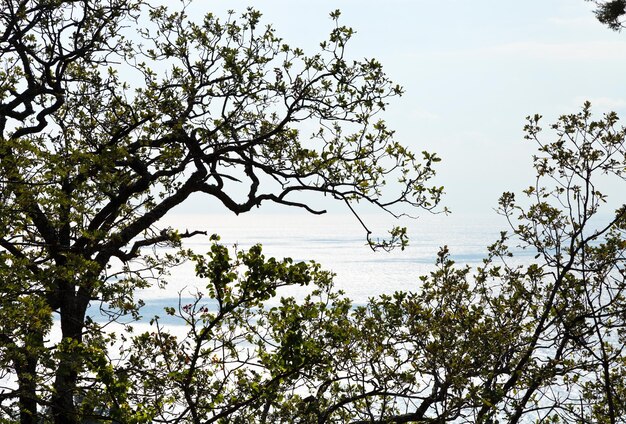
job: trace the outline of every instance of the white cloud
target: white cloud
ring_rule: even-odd
[[[587,28],[595,27],[599,25],[592,12],[585,16],[580,16],[567,18],[561,17],[551,17],[546,20],[551,24],[562,27],[571,27],[579,29],[584,27]]]
[[[555,59],[594,60],[623,58],[626,53],[626,42],[614,42],[601,41],[597,42],[569,43],[552,43],[528,42],[514,43],[497,47],[495,51],[540,59]]]
[[[508,57],[539,60],[624,60],[626,56],[626,41],[600,41],[551,43],[532,41],[523,41],[463,50],[452,50],[441,52],[441,56],[477,58],[485,60]]]

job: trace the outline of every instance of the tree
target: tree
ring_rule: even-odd
[[[612,0],[606,1],[586,0],[589,1],[594,1],[597,7],[595,11],[596,16],[599,21],[615,31],[620,31],[624,26],[623,18],[626,13],[626,0]]]
[[[424,185],[434,174],[435,155],[424,153],[422,160],[393,140],[393,133],[377,116],[391,98],[402,93],[401,87],[392,84],[376,60],[347,61],[344,50],[354,31],[337,23],[317,54],[309,56],[281,41],[270,26],[261,26],[259,12],[250,9],[238,18],[232,12],[224,21],[208,13],[200,22],[188,19],[184,7],[176,12],[138,0],[5,0],[0,11],[0,290],[0,405],[4,421],[76,423],[104,416],[126,422],[147,421],[170,399],[166,392],[156,405],[141,407],[140,394],[128,391],[130,382],[143,376],[141,368],[132,373],[109,357],[109,344],[120,342],[120,335],[108,333],[86,313],[89,305],[99,303],[113,321],[126,316],[138,317],[141,304],[133,298],[136,289],[163,282],[168,269],[190,255],[183,253],[156,258],[145,251],[158,246],[179,247],[181,240],[200,233],[157,228],[159,219],[196,192],[214,198],[237,215],[267,202],[303,208],[314,213],[324,213],[301,193],[325,194],[351,205],[363,200],[394,214],[396,204],[431,209],[438,204],[442,189]],[[301,265],[285,266],[277,277],[300,282]],[[268,289],[260,288],[237,302],[252,307]],[[383,247],[406,242],[403,231],[395,230]],[[50,339],[55,320],[60,324],[61,340]],[[390,178],[399,189],[395,194],[383,188]],[[310,137],[301,123],[313,124],[318,128]]]
[[[499,202],[500,213],[510,222],[511,234],[503,232],[478,269],[455,266],[446,247],[440,251],[435,272],[421,278],[420,290],[383,295],[357,307],[332,288],[331,277],[316,266],[266,260],[258,246],[229,258],[227,248],[215,242],[208,257],[195,256],[198,275],[208,282],[195,301],[167,311],[187,323],[187,336],[178,339],[155,321],[155,331],[137,336],[125,352],[129,357],[128,373],[134,386],[144,389],[131,403],[146,406],[146,399],[153,399],[158,422],[217,422],[386,423],[429,422],[513,423],[536,422],[626,423],[626,204],[606,214],[607,197],[599,191],[598,180],[610,175],[623,182],[626,168],[626,128],[620,128],[614,112],[593,121],[588,102],[580,113],[562,116],[552,128],[556,133],[556,141],[542,141],[539,115],[527,118],[526,138],[539,144],[539,154],[533,159],[538,180],[524,192],[525,201],[519,202],[513,193],[504,193]],[[282,298],[278,306],[263,306],[280,284],[303,284],[308,282],[316,287],[305,299]],[[531,255],[519,264],[508,246],[516,242]]]

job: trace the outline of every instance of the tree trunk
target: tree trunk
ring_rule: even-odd
[[[39,332],[29,335],[25,348],[21,349],[17,349],[14,361],[19,385],[19,394],[18,403],[20,420],[20,424],[34,424],[38,422],[37,406],[38,406],[36,393],[37,385],[37,367],[39,360],[39,353],[40,349],[43,345],[43,335]]]
[[[18,375],[19,389],[19,406],[20,424],[35,424],[37,421],[37,404],[36,395],[35,370],[30,371],[32,362],[28,357],[26,366],[30,370],[20,372]],[[35,367],[36,369],[36,359],[35,361]]]
[[[65,295],[61,297],[61,304],[60,311],[62,336],[61,351],[54,384],[54,393],[52,399],[52,413],[55,424],[80,424],[80,416],[76,403],[78,378],[83,362],[81,347],[85,313],[89,300],[72,286],[69,290],[61,290]]]

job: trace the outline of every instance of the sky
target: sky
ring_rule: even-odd
[[[348,56],[357,59],[372,56],[382,63],[387,74],[405,88],[405,95],[394,100],[383,117],[396,132],[396,139],[416,152],[424,150],[436,152],[442,158],[434,184],[446,186],[443,204],[459,215],[491,215],[502,191],[519,191],[534,182],[531,164],[535,146],[523,138],[523,126],[527,115],[542,114],[546,129],[560,115],[578,112],[585,100],[590,100],[597,115],[613,110],[626,119],[626,32],[616,33],[597,22],[592,12],[592,4],[583,0],[531,0],[521,1],[499,0],[388,0],[384,2],[365,0],[319,0],[304,2],[288,0],[240,1],[213,0],[196,2],[190,11],[193,15],[208,12],[223,16],[228,8],[239,12],[251,5],[264,14],[263,22],[272,24],[279,36],[292,46],[302,46],[307,53],[314,53],[334,25],[328,14],[337,8],[343,12],[339,23],[355,28],[356,34],[348,48]],[[179,211],[196,212],[212,206],[195,199]],[[340,205],[329,203],[328,208],[334,212],[348,212]],[[621,193],[615,184],[606,190],[610,193]],[[545,139],[554,139],[553,134],[546,130]],[[278,209],[266,207],[270,213]]]

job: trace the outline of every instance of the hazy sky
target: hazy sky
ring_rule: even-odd
[[[531,156],[535,146],[523,140],[522,128],[527,114],[544,114],[546,127],[559,115],[578,111],[584,100],[590,100],[597,115],[613,109],[626,119],[626,33],[615,33],[597,22],[591,10],[592,5],[584,0],[532,0],[520,1],[498,0],[388,0],[384,2],[364,0],[266,1],[229,1],[198,1],[192,13],[207,11],[220,15],[227,9],[241,11],[251,4],[264,14],[264,22],[273,24],[277,33],[293,46],[300,45],[311,54],[333,27],[327,13],[338,8],[342,11],[341,23],[353,27],[357,33],[348,51],[352,58],[375,57],[381,62],[392,79],[405,87],[406,94],[392,103],[385,118],[391,127],[397,130],[397,139],[416,151],[427,150],[437,152],[443,159],[436,182],[446,187],[445,204],[459,214],[489,214],[502,191],[518,191],[532,183]],[[193,203],[188,206],[190,212],[198,206]]]

